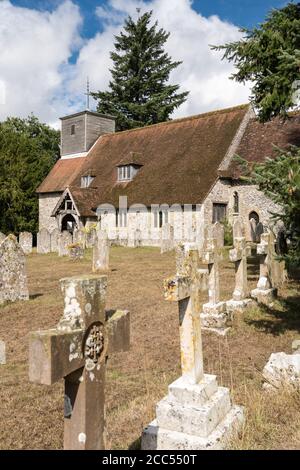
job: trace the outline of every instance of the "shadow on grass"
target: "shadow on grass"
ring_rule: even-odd
[[[245,319],[246,323],[253,326],[257,329],[276,336],[284,333],[289,330],[295,330],[300,332],[300,314],[299,309],[300,299],[300,295],[295,296],[291,296],[286,299],[277,300],[272,307],[261,304],[259,304],[261,318],[249,318]]]
[[[128,450],[140,450],[141,448],[141,437],[140,437],[137,439],[129,445]]]
[[[30,301],[31,300],[35,300],[35,299],[40,297],[44,295],[45,294],[39,293],[37,294],[33,294],[29,296]]]

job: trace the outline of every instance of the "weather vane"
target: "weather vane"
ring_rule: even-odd
[[[89,77],[87,77],[87,92],[85,94],[87,97],[86,106],[88,111],[90,108],[90,86]]]

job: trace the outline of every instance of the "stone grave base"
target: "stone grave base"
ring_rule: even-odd
[[[242,311],[246,308],[253,304],[253,300],[252,299],[234,300],[232,299],[226,302],[226,308],[227,312],[232,313],[237,313]]]
[[[191,385],[182,377],[169,385],[169,394],[157,404],[156,417],[143,432],[141,450],[210,450],[224,449],[228,441],[241,427],[244,421],[243,408],[236,406],[232,406],[228,388],[218,387],[215,375],[204,375],[203,381],[196,385]]]
[[[277,289],[272,288],[264,290],[258,288],[251,291],[251,297],[257,301],[259,303],[263,304],[268,305],[274,301],[276,299],[277,295]]]
[[[226,302],[220,302],[217,304],[213,304],[207,303],[203,305],[203,311],[200,315],[201,321],[201,329],[211,331],[223,336],[229,331],[232,321],[231,315],[226,310]]]

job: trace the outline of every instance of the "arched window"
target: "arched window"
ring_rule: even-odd
[[[258,224],[260,220],[259,219],[259,214],[258,216],[257,212],[253,211],[251,212],[250,212],[249,216],[249,220],[254,219],[256,223],[257,224]]]
[[[237,192],[235,191],[233,196],[234,200],[234,213],[239,213],[239,196]]]

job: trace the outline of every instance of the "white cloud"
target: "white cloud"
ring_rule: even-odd
[[[42,119],[51,122],[57,122],[58,115],[80,110],[84,106],[83,89],[88,74],[90,78],[92,90],[103,90],[107,88],[110,77],[111,62],[109,52],[113,50],[114,36],[120,32],[124,19],[128,14],[137,17],[136,7],[140,7],[144,11],[153,10],[154,19],[158,19],[159,25],[171,33],[165,48],[174,60],[183,60],[182,65],[172,73],[171,82],[181,84],[182,90],[189,90],[190,94],[186,103],[176,112],[176,116],[188,115],[246,102],[249,94],[249,89],[228,79],[233,70],[232,65],[221,61],[221,54],[210,49],[209,44],[220,44],[241,38],[237,27],[221,20],[216,16],[206,18],[197,13],[192,7],[192,2],[188,0],[152,0],[148,1],[128,0],[108,0],[106,7],[99,6],[94,10],[102,24],[102,31],[89,40],[83,42],[79,32],[81,17],[77,6],[67,0],[51,13],[15,7],[7,0],[0,3],[0,79],[6,83],[6,106],[0,105],[0,120],[9,115],[25,115],[32,111]],[[68,62],[74,49],[78,49],[79,53],[76,64],[72,65]]]
[[[81,23],[81,17],[78,7],[68,0],[63,3],[52,12],[43,12],[31,9],[16,7],[9,0],[5,0],[0,3],[0,80],[5,83],[6,94],[5,104],[0,106],[0,120],[12,115],[19,116],[25,116],[32,112],[36,114],[43,120],[50,122],[57,120],[58,114],[65,113],[67,107],[73,107],[65,93],[65,84],[69,74],[69,66],[68,61],[75,47],[79,47],[81,39],[78,31]]]
[[[191,91],[187,101],[176,111],[175,116],[184,116],[247,102],[249,94],[249,87],[240,85],[229,79],[230,74],[234,71],[232,65],[227,62],[221,61],[221,53],[213,51],[209,48],[211,44],[221,44],[239,39],[241,35],[237,27],[214,16],[206,18],[195,11],[192,7],[192,2],[188,0],[153,0],[146,2],[135,0],[109,0],[109,7],[98,7],[96,12],[105,25],[104,31],[87,43],[81,50],[77,65],[76,77],[73,83],[74,89],[83,84],[85,75],[90,75],[92,88],[104,90],[108,84],[110,75],[108,69],[112,65],[108,54],[113,48],[113,36],[120,31],[125,17],[129,14],[134,17],[138,16],[135,8],[140,7],[142,12],[152,10],[154,19],[158,21],[160,26],[171,33],[166,48],[172,59],[184,62],[171,74],[171,82],[180,84],[182,89]]]

